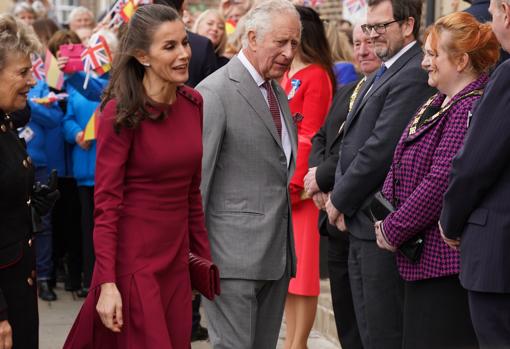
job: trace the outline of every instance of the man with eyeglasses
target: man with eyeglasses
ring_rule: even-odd
[[[384,62],[381,68],[367,80],[356,99],[344,125],[344,135],[339,152],[340,156],[336,171],[334,188],[326,205],[329,221],[340,230],[349,232],[349,247],[348,268],[356,316],[364,348],[391,349],[401,347],[402,339],[403,284],[397,271],[394,254],[378,248],[375,236],[373,217],[369,209],[374,193],[380,190],[390,166],[396,144],[416,109],[435,91],[427,85],[427,74],[421,68],[422,52],[417,40],[420,27],[422,0],[368,0],[367,23],[361,27],[373,42],[375,54]],[[392,203],[398,207],[399,203]]]

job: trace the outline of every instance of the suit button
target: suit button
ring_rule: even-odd
[[[33,243],[33,241],[34,240],[30,239],[28,241],[28,246],[31,247],[32,247]]]
[[[395,179],[394,183],[396,183],[394,184],[398,186],[400,184],[400,180],[399,179]]]
[[[26,202],[27,206],[30,206],[31,202],[31,198],[29,198]]]
[[[33,278],[29,277],[27,278],[27,282],[29,286],[33,286],[34,283]]]
[[[26,159],[22,161],[23,166],[26,168],[28,168],[29,164],[27,160]]]
[[[6,132],[7,130],[7,128],[3,123],[0,127],[3,132]]]

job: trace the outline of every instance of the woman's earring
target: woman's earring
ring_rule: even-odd
[[[150,67],[150,63],[142,63],[142,65],[146,67]]]

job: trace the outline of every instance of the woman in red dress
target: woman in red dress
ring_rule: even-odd
[[[290,282],[286,303],[285,312],[287,331],[285,349],[307,349],[307,340],[315,318],[318,296],[320,292],[319,281],[319,249],[318,210],[311,199],[304,194],[304,178],[308,171],[308,160],[311,149],[311,140],[323,124],[331,103],[334,87],[335,78],[332,69],[333,64],[330,49],[325,34],[325,30],[318,14],[311,8],[296,6],[301,18],[302,28],[301,44],[289,71],[285,75],[282,81],[282,85],[287,94],[291,111],[295,117],[298,134],[298,145],[297,166],[290,185],[294,233],[297,262],[297,275]]]
[[[189,349],[191,333],[191,303],[192,297],[188,264],[189,251],[210,260],[210,251],[203,216],[200,189],[202,146],[201,138],[202,118],[202,100],[200,95],[192,89],[182,86],[188,79],[188,65],[191,54],[184,25],[175,11],[168,7],[159,5],[147,5],[139,8],[130,22],[114,61],[112,77],[102,105],[97,141],[94,244],[96,256],[96,263],[90,292],[63,348],[132,348]]]

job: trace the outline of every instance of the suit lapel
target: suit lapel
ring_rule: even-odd
[[[374,83],[375,73],[372,75],[363,88],[354,105],[351,113],[349,113],[344,132],[347,132],[350,126],[368,100],[373,94],[383,86],[396,74],[414,57],[421,52],[420,48],[418,43],[415,43],[407,52],[394,63],[391,66],[382,76],[379,80]]]
[[[273,120],[267,104],[259,88],[248,71],[243,65],[237,57],[233,57],[229,66],[229,75],[230,79],[237,82],[237,89],[238,91],[252,108],[260,118],[263,123],[277,143],[282,146],[281,140],[278,134]],[[283,104],[279,101],[281,106]],[[243,81],[242,84],[239,82]]]

